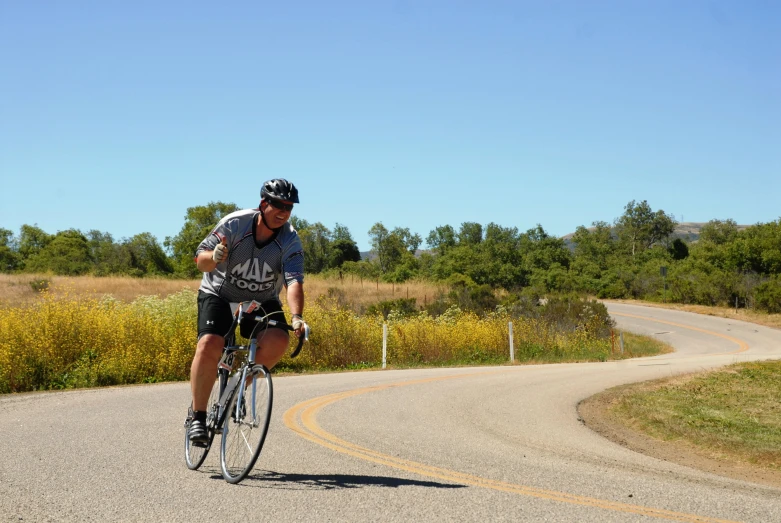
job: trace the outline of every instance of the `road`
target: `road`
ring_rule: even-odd
[[[361,372],[275,378],[275,410],[265,448],[252,475],[236,487],[221,480],[216,448],[199,471],[189,471],[183,463],[183,417],[190,397],[187,383],[177,383],[0,397],[0,521],[437,521],[651,522],[781,521],[781,490],[722,477],[634,453],[592,432],[579,421],[575,406],[583,399],[612,386],[757,359],[781,358],[781,331],[741,322],[655,308],[608,304],[620,327],[666,339],[678,352],[660,357],[600,363]]]

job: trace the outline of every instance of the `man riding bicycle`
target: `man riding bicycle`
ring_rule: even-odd
[[[300,238],[288,221],[294,204],[300,203],[296,186],[284,179],[273,179],[263,183],[259,208],[237,211],[224,217],[197,248],[195,259],[198,269],[204,273],[198,294],[198,342],[191,370],[192,407],[194,414],[188,435],[191,442],[202,444],[208,442],[206,423],[207,402],[214,383],[226,335],[233,322],[231,303],[257,300],[266,314],[277,311],[272,317],[277,323],[260,332],[258,339],[259,350],[256,361],[270,369],[280,360],[288,348],[289,340],[286,321],[279,298],[283,285],[288,290],[286,295],[292,318],[292,326],[297,337],[303,336],[305,326],[302,315],[304,306],[304,255]],[[254,325],[242,324],[241,334],[247,338]]]

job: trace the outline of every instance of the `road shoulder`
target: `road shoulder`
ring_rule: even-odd
[[[703,451],[685,442],[660,440],[634,430],[623,424],[619,418],[609,410],[616,402],[625,387],[605,391],[582,401],[578,406],[578,414],[587,427],[613,442],[629,449],[652,457],[725,477],[781,488],[781,473],[765,469],[746,463],[713,458]]]

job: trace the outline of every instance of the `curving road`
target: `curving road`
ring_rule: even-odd
[[[240,521],[455,521],[648,522],[781,521],[781,490],[720,477],[635,453],[594,434],[577,419],[577,402],[611,386],[756,359],[781,358],[781,331],[742,322],[661,309],[609,303],[610,310],[621,327],[666,339],[678,352],[660,357],[603,363],[369,372],[275,378],[275,413],[264,451],[252,475],[238,486],[227,485],[219,474],[218,453],[214,448],[200,472],[187,471],[182,459],[183,417],[189,398],[189,385],[182,383],[0,397],[0,521]]]

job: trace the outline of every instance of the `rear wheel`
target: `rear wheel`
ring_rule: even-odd
[[[215,433],[215,417],[214,413],[218,407],[217,403],[219,399],[221,377],[218,372],[218,378],[214,384],[207,404],[209,407],[207,414],[207,422],[208,442],[201,444],[196,444],[189,441],[189,429],[193,416],[192,405],[188,412],[188,416],[185,422],[185,455],[186,463],[189,469],[194,470],[198,469],[204,461],[210,449]]]
[[[221,449],[221,465],[224,478],[230,483],[237,483],[246,477],[253,467],[260,453],[268,431],[273,401],[272,379],[269,371],[262,365],[255,365],[252,370],[252,377],[246,384],[241,398],[237,389],[229,403],[223,426]],[[237,403],[240,411],[237,416]]]

